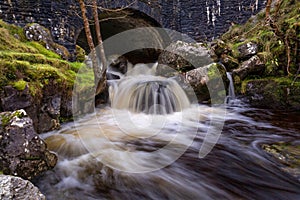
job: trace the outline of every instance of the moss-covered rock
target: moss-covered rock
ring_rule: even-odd
[[[205,102],[223,104],[226,96],[226,92],[225,88],[227,88],[228,84],[228,82],[225,69],[222,65],[215,63],[209,65],[192,70],[187,72],[185,78],[186,76],[186,82],[188,82],[193,89],[197,97],[199,102]]]
[[[18,109],[25,109],[28,114],[32,119],[34,123],[35,130],[39,132],[48,131],[59,127],[59,119],[63,117],[64,121],[72,118],[72,93],[73,87],[77,74],[83,63],[73,62],[73,63],[62,59],[60,55],[44,47],[45,44],[43,40],[37,41],[30,41],[26,38],[24,30],[19,27],[5,23],[0,20],[0,107],[0,111],[12,111]],[[93,72],[87,74],[83,73],[78,75],[78,79],[84,80],[93,78]],[[86,91],[87,86],[89,89],[92,85],[82,85],[78,90]],[[58,108],[55,102],[59,102],[60,106]],[[59,111],[57,114],[57,108]],[[48,32],[43,29],[46,33]]]
[[[294,83],[293,84],[293,80],[288,78],[282,77],[284,78],[270,78],[249,80],[243,81],[241,91],[242,93],[251,105],[258,107],[264,108],[281,109],[296,110],[300,110],[300,82]]]
[[[296,143],[286,142],[278,142],[280,143],[270,144],[263,144],[262,147],[265,151],[275,157],[278,161],[284,165],[283,170],[287,171],[289,173],[294,176],[299,180],[300,180],[300,145],[295,142]]]
[[[299,75],[300,65],[299,67],[300,26],[299,28],[300,14],[299,9],[300,5],[300,1],[281,0],[279,4],[272,4],[270,17],[266,21],[265,11],[262,11],[248,20],[248,22],[242,25],[237,24],[232,26],[229,31],[213,42],[211,49],[214,60],[222,62],[228,71],[233,71],[233,76],[237,94],[244,94],[252,105],[266,108],[299,109],[299,104],[297,98],[299,98],[299,93],[296,85],[300,83]]]
[[[37,41],[41,44],[47,49],[52,51],[61,56],[63,59],[68,60],[68,59],[70,56],[70,55],[67,49],[61,45],[58,44],[53,41],[50,31],[44,27],[36,23],[32,23],[34,24],[29,24],[24,27],[24,33],[26,37],[29,41]]]

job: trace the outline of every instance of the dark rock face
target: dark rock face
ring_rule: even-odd
[[[27,85],[23,91],[19,91],[11,86],[6,86],[5,85],[3,94],[0,96],[3,96],[3,98],[1,98],[1,106],[4,111],[15,111],[13,110],[28,108],[26,107],[32,106],[33,100],[33,99],[29,91],[29,89]]]
[[[166,0],[156,1],[147,1],[139,0],[129,7],[149,16],[163,27],[178,31],[187,34],[192,37],[197,41],[210,40],[217,37],[226,31],[231,25],[231,23],[242,23],[246,22],[248,18],[260,11],[264,6],[265,1],[261,0],[256,1],[250,0],[225,0],[219,1],[215,0],[205,1],[191,1],[187,0],[173,1]],[[28,23],[38,23],[49,29],[55,42],[59,43],[68,49],[71,55],[75,55],[77,37],[83,29],[83,24],[82,19],[78,16],[79,10],[78,2],[74,0],[58,1],[46,0],[40,1],[6,0],[0,2],[0,18],[5,21],[19,25],[24,26]],[[122,0],[104,2],[106,8],[119,8],[128,5],[128,1]],[[102,1],[99,0],[99,5],[104,6]],[[91,11],[89,8],[88,12],[91,16]]]
[[[27,39],[31,41],[31,40],[36,41],[42,41],[47,49],[52,51],[56,53],[62,57],[63,59],[68,60],[69,58],[69,53],[67,49],[65,47],[58,44],[53,41],[51,34],[48,29],[36,23],[32,24],[29,24],[24,27],[24,32]]]
[[[49,81],[49,84],[44,86],[43,93],[32,97],[27,85],[23,91],[20,91],[11,86],[4,87],[4,91],[0,94],[1,104],[1,109],[4,111],[12,111],[20,109],[24,109],[32,120],[35,130],[39,133],[50,131],[59,128],[59,117],[67,120],[72,118],[72,91],[68,90],[62,92],[59,86],[51,81]]]
[[[45,171],[51,169],[56,165],[57,159],[56,155],[48,151],[45,142],[39,138],[33,127],[32,120],[29,118],[24,110],[18,110],[20,111],[2,113],[1,116],[0,148],[0,166],[2,171],[6,174],[14,175],[19,176],[25,179],[31,179],[39,175]]]
[[[35,200],[46,200],[46,197],[40,192],[38,188],[34,186],[31,182],[22,179],[18,177],[4,175],[0,175],[0,199],[7,200],[11,199],[18,200],[34,199]]]
[[[245,97],[244,98],[253,106],[261,108],[269,108],[278,110],[279,109],[286,109],[295,111],[296,110],[300,110],[300,88],[295,85],[291,85],[291,83],[279,80],[273,79],[275,80],[269,79],[262,79],[260,80],[251,80],[246,83],[243,93]]]

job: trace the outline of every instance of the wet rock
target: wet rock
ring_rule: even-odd
[[[44,27],[36,23],[31,23],[33,24],[29,24],[24,27],[24,32],[27,39],[31,41],[38,41],[42,43],[47,49],[52,51],[60,55],[63,59],[68,60],[70,56],[68,51],[65,47],[58,44],[53,41],[50,31]]]
[[[213,99],[214,103],[223,103],[226,93],[225,89],[228,85],[228,81],[226,75],[226,71],[224,67],[222,65],[214,63],[215,64],[207,65],[208,66],[198,68],[187,72],[186,75],[186,81],[194,90],[199,102],[203,102],[210,101]]]
[[[244,60],[248,59],[254,55],[256,55],[258,51],[258,45],[256,43],[252,42],[248,42],[244,43],[237,47],[238,53],[238,57],[239,59]]]
[[[170,76],[172,76],[175,71],[181,72],[185,72],[193,69],[205,66],[212,63],[212,59],[210,57],[208,49],[200,43],[188,43],[181,41],[177,41],[170,44],[160,55],[158,59],[158,73],[161,75],[167,75],[171,72]]]
[[[249,75],[254,74],[258,75],[264,72],[265,68],[265,66],[263,62],[261,61],[259,57],[255,55],[248,60],[242,63],[238,69],[233,70],[233,77],[236,76],[238,76],[240,80],[246,79],[245,78]]]
[[[19,176],[25,179],[29,180],[52,168],[56,165],[57,159],[56,155],[48,151],[45,142],[39,138],[33,127],[32,120],[29,118],[24,110],[17,110],[19,111],[1,113],[0,151],[0,170],[2,170],[4,174]]]
[[[40,200],[44,200],[46,199],[44,195],[40,192],[38,188],[34,186],[31,182],[22,179],[18,177],[11,176],[5,175],[0,175],[0,199],[7,200],[13,199],[16,200],[25,200],[29,199]]]

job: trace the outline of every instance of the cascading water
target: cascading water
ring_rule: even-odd
[[[248,199],[297,199],[300,195],[300,184],[298,180],[282,170],[276,161],[262,150],[261,144],[282,141],[294,141],[300,130],[299,126],[281,128],[269,118],[275,114],[261,110],[250,109],[245,106],[212,107],[191,103],[175,80],[154,76],[155,66],[151,68],[143,64],[139,64],[128,70],[126,75],[113,72],[118,78],[110,81],[111,106],[96,109],[96,113],[87,116],[74,123],[65,124],[60,131],[52,132],[43,135],[50,149],[58,153],[59,159],[58,165],[36,181],[41,191],[46,194],[47,199],[153,199]],[[227,109],[222,136],[212,151],[204,159],[199,159],[199,151],[208,133],[216,133],[220,125],[224,120],[224,109]]]
[[[236,98],[234,86],[232,75],[232,73],[230,72],[226,72],[227,78],[229,81],[228,91],[228,95],[226,99],[226,103],[228,103]]]
[[[137,113],[141,112],[149,114],[170,114],[176,112],[182,111],[190,106],[190,102],[185,93],[178,83],[173,79],[155,76],[156,63],[150,68],[144,64],[137,64],[133,69],[127,72],[127,76],[119,81],[117,79],[117,83],[111,82],[110,96],[111,102],[111,107],[117,109],[127,109],[133,112]]]

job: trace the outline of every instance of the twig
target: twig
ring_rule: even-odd
[[[99,22],[104,22],[110,20],[123,19],[129,16],[127,15],[123,15],[125,16],[116,17],[112,17],[106,18],[99,20]]]
[[[293,86],[296,80],[297,79],[300,72],[300,63],[297,65],[299,65],[298,69],[296,73],[295,78],[294,77],[292,84],[291,82],[291,86]]]
[[[102,11],[114,12],[118,12],[128,8],[133,5],[133,4],[137,2],[137,0],[134,0],[134,1],[125,6],[120,7],[122,8],[113,9],[105,8],[101,6],[98,6],[98,9]],[[86,5],[86,7],[92,7],[92,5]]]

